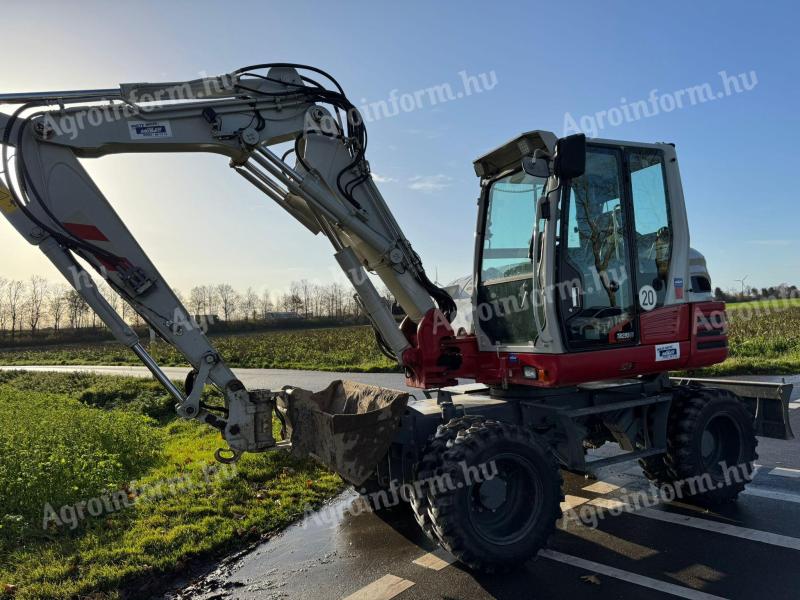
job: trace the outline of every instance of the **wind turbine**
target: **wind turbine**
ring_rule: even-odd
[[[746,280],[750,277],[747,275],[741,279],[734,280],[741,283],[742,294],[743,298],[745,294],[745,284]]]

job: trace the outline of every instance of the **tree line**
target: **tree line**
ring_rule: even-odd
[[[714,295],[716,300],[732,303],[739,302],[748,302],[763,299],[777,299],[796,298],[800,297],[800,291],[796,285],[780,284],[782,285],[760,288],[745,286],[741,291],[731,290],[723,290],[719,287],[715,288]]]
[[[204,285],[192,287],[187,296],[177,289],[175,293],[192,316],[233,321],[268,320],[276,317],[277,312],[293,314],[303,318],[322,317],[347,319],[360,316],[361,312],[349,285],[339,283],[319,284],[303,279],[291,282],[288,291],[273,293],[267,289],[257,290],[251,287],[241,291],[226,283]],[[13,338],[24,331],[32,335],[45,328],[57,331],[68,329],[95,328],[103,324],[76,290],[63,284],[53,284],[43,277],[35,275],[26,281],[0,278],[0,335]],[[112,307],[131,325],[140,326],[144,324],[139,316],[104,280],[97,287]],[[389,291],[383,287],[382,294],[388,303],[393,302]]]

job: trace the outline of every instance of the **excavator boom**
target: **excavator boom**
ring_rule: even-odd
[[[407,328],[439,314],[445,331],[450,329],[439,308],[452,318],[455,307],[448,295],[428,280],[421,263],[372,180],[365,154],[367,140],[363,120],[335,80],[316,68],[284,64],[250,66],[222,76],[183,82],[122,84],[116,89],[11,94],[0,97],[0,103],[19,105],[11,115],[0,114],[5,177],[0,193],[3,216],[32,244],[38,246],[106,324],[118,341],[131,348],[175,399],[179,415],[203,421],[222,430],[234,454],[274,447],[270,418],[280,392],[249,393],[226,364],[77,159],[138,152],[208,152],[228,157],[231,167],[313,233],[326,235],[333,247],[336,260],[356,290],[357,299],[375,327],[382,350],[404,367],[413,383],[428,385],[437,381],[415,364],[414,339],[404,334],[376,290],[367,272],[380,276],[408,315]],[[135,334],[99,292],[84,263],[92,267],[156,332],[184,355],[195,371],[186,390],[181,391],[165,376]],[[214,384],[225,395],[226,407],[221,416],[203,406],[199,397],[206,384]],[[292,141],[295,161],[292,166],[274,153],[271,146]],[[335,89],[328,89],[300,71],[329,78]],[[165,227],[181,225],[180,211],[166,218]]]

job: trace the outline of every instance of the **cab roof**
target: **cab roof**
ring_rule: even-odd
[[[534,130],[520,135],[475,160],[473,164],[477,176],[483,178],[493,177],[511,168],[517,167],[524,156],[531,156],[535,150],[540,149],[550,154],[554,153],[557,140],[557,136],[551,132],[539,130]]]

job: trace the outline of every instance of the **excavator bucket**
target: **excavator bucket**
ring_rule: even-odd
[[[378,463],[386,454],[397,430],[409,398],[409,393],[354,382],[337,380],[331,383],[325,390],[315,393],[297,388],[285,388],[284,393],[278,402],[278,412],[284,417],[287,433],[290,438],[293,455],[300,457],[311,457],[338,474],[349,483],[358,486],[365,482],[375,470]]]

